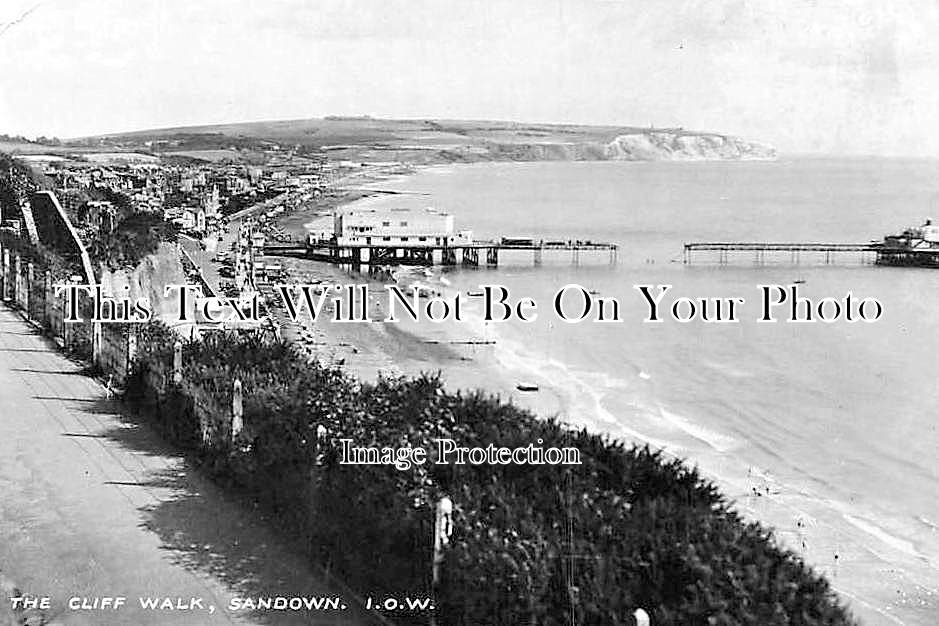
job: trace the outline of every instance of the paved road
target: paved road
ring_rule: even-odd
[[[223,296],[220,286],[223,280],[219,273],[220,264],[212,261],[218,252],[208,252],[202,249],[200,241],[184,235],[179,237],[180,244],[189,255],[193,262],[198,265],[206,282],[217,295]],[[226,231],[224,240],[218,244],[217,251],[229,251],[229,246],[232,238]],[[228,282],[234,282],[233,279],[224,279]]]
[[[7,307],[0,303],[0,592],[5,597],[14,584],[27,593],[51,597],[52,607],[44,617],[60,624],[368,624],[359,609],[332,612],[226,611],[232,597],[343,595],[317,575],[296,550],[284,545],[255,513],[205,480],[163,444],[145,424],[123,415],[98,382],[81,374],[81,366],[66,359]],[[138,597],[201,598],[205,610],[141,610]],[[119,610],[69,610],[70,597],[99,598],[125,596],[127,605]],[[0,600],[0,626],[10,621],[10,604],[3,596]],[[347,593],[342,599],[353,605]]]

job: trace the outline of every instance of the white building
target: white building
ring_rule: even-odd
[[[472,242],[472,231],[455,231],[453,215],[430,208],[421,210],[403,208],[383,209],[356,208],[337,211],[334,215],[334,233],[337,245],[383,245],[400,247],[455,246]]]

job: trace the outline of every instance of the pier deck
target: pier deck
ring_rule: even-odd
[[[497,266],[499,262],[499,253],[503,251],[531,251],[535,265],[541,264],[544,251],[570,251],[572,263],[579,262],[581,252],[608,251],[610,263],[617,261],[618,244],[573,240],[541,240],[528,242],[510,241],[476,241],[451,245],[436,245],[368,244],[342,245],[331,242],[316,244],[306,244],[302,243],[265,245],[262,251],[264,255],[298,254],[339,264],[366,265],[433,265],[437,264],[479,266],[481,257],[486,266]]]
[[[878,253],[882,251],[883,245],[874,242],[860,243],[801,242],[692,242],[684,244],[683,262],[688,265],[692,260],[692,253],[700,251],[718,251],[718,262],[722,264],[727,263],[729,253],[750,252],[754,253],[756,263],[764,263],[766,252],[773,253],[790,253],[792,262],[798,263],[802,253],[824,253],[826,263],[832,263],[832,253]]]

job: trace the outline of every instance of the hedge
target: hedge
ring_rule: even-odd
[[[657,624],[845,624],[854,623],[825,580],[793,553],[779,546],[770,530],[742,520],[716,488],[695,470],[650,450],[545,420],[482,393],[445,392],[438,377],[383,378],[374,384],[361,383],[338,369],[309,362],[286,343],[219,334],[184,346],[183,382],[160,395],[152,372],[167,369],[176,335],[151,324],[125,397],[153,417],[166,436],[201,457],[216,476],[252,493],[268,507],[286,530],[304,539],[312,557],[334,569],[352,588],[413,596],[430,593],[434,505],[441,493],[449,494],[454,502],[454,532],[446,555],[442,585],[435,591],[438,624],[629,624],[633,609],[643,607]],[[339,465],[339,439],[350,438],[359,446],[432,447],[441,436],[467,446],[523,446],[543,439],[543,446],[577,447],[583,465],[418,465],[404,471],[386,465]],[[219,407],[230,407],[232,380],[241,379],[244,391],[244,431],[230,444],[226,410],[215,410],[210,445],[201,445],[196,405],[208,401]],[[427,615],[412,614],[401,620],[426,624]]]

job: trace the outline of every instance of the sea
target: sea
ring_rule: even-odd
[[[457,229],[471,229],[476,239],[511,237],[617,243],[616,260],[607,252],[545,251],[538,265],[530,252],[502,253],[498,268],[436,268],[426,279],[450,293],[466,293],[486,284],[507,286],[512,301],[528,296],[538,304],[536,321],[483,322],[480,298],[465,298],[467,322],[414,325],[414,333],[495,342],[471,348],[492,352],[478,367],[499,367],[510,380],[528,382],[563,399],[557,415],[567,422],[658,449],[698,467],[704,477],[715,481],[743,515],[773,527],[778,541],[824,575],[864,624],[936,624],[939,616],[939,269],[879,267],[864,253],[768,253],[759,260],[754,253],[694,253],[686,264],[682,245],[696,241],[824,242],[863,243],[939,216],[939,160],[783,157],[776,161],[494,163],[432,167],[369,186],[402,192],[365,198],[358,206],[436,208],[454,214]],[[763,312],[761,285],[779,285],[815,306],[824,299],[827,321],[789,322],[787,305],[773,308],[775,322],[758,322]],[[555,296],[566,285],[584,286],[595,306],[582,322],[566,323],[553,311]],[[713,319],[718,299],[738,298],[736,322],[708,323],[700,318],[706,299]],[[651,323],[641,284],[655,293],[670,284],[662,300],[663,322]],[[676,298],[692,298],[698,316],[684,322],[672,317],[669,307]],[[619,322],[597,323],[598,297],[619,303]],[[857,302],[878,300],[883,310],[877,321],[858,321]],[[585,296],[573,286],[563,300],[568,317],[579,317]],[[856,306],[849,322],[847,298]],[[687,301],[677,311],[688,318]]]

